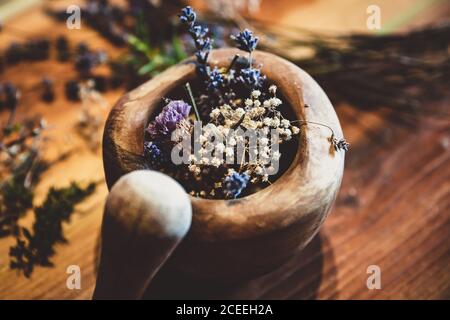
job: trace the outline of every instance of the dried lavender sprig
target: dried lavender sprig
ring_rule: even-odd
[[[249,67],[253,66],[252,65],[252,52],[255,50],[258,43],[258,37],[254,37],[252,31],[248,30],[250,29],[245,29],[245,30],[236,35],[230,35],[231,39],[235,41],[237,45],[238,48],[249,53]]]
[[[252,89],[256,89],[262,86],[262,85],[266,79],[266,76],[262,75],[260,70],[251,67],[247,67],[249,68],[241,69],[240,74],[238,78],[243,84]]]
[[[252,53],[256,48],[258,43],[258,37],[254,36],[252,31],[246,29],[236,35],[232,35],[231,39],[235,41],[238,48],[249,53],[248,58],[248,67],[240,70],[240,75],[238,78],[242,83],[251,89],[256,89],[262,86],[262,85],[265,80],[265,76],[262,75],[259,69],[253,68]]]
[[[207,60],[210,52],[212,48],[212,40],[207,36],[209,29],[200,25],[195,24],[197,15],[193,9],[189,5],[188,7],[183,8],[179,17],[181,22],[188,24],[189,28],[189,33],[194,41],[196,49],[195,55],[197,59],[198,65],[197,71],[202,75],[206,76],[208,75]]]

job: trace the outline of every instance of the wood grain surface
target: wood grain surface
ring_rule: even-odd
[[[414,128],[402,126],[386,111],[364,111],[354,106],[340,104],[335,106],[345,135],[351,146],[346,158],[346,166],[342,188],[331,214],[320,231],[307,248],[274,272],[256,279],[230,287],[203,285],[165,270],[158,275],[153,285],[146,293],[146,298],[189,298],[344,299],[450,299],[450,126],[426,121],[420,122]],[[62,94],[64,80],[75,77],[72,65],[46,61],[13,67],[0,74],[0,81],[11,80],[24,92],[20,108],[20,118],[41,113],[50,124],[45,158],[53,159],[63,152],[72,151],[66,160],[55,165],[45,174],[37,189],[37,204],[41,202],[50,185],[65,186],[72,180],[85,181],[104,179],[100,148],[92,151],[74,129],[80,110],[80,104],[67,102]],[[107,194],[106,184],[101,184],[96,193],[78,207],[71,221],[64,228],[69,244],[57,245],[53,268],[37,268],[29,280],[9,269],[8,251],[13,242],[11,238],[0,239],[0,299],[91,299],[96,276],[95,265],[98,258],[98,241],[104,202]],[[275,18],[287,23],[315,27],[319,24],[338,31],[363,30],[366,16],[365,9],[371,1],[350,1],[344,6],[342,2],[319,0],[299,1],[263,1],[261,18]],[[96,48],[106,48],[112,57],[120,53],[86,27],[70,31],[48,18],[40,10],[32,9],[13,18],[8,23],[37,35],[55,37],[59,34],[66,34],[73,42],[84,40]],[[409,20],[397,26],[401,29],[436,21],[448,16],[449,9],[445,2],[436,1]],[[57,80],[57,99],[53,104],[47,105],[39,101],[35,93],[27,93],[47,73]],[[424,1],[384,1],[377,1],[382,8],[383,21],[397,21],[396,16]],[[66,286],[66,267],[73,264],[79,265],[82,273],[81,290],[69,290]],[[366,286],[367,275],[366,270],[369,265],[378,265],[381,269],[381,290],[368,290]],[[4,48],[9,42],[19,38],[6,30],[0,37],[0,48]],[[106,93],[105,98],[111,106],[124,92],[117,91]],[[28,214],[21,222],[25,225],[32,224],[32,215]],[[0,113],[0,122],[4,124],[6,115]],[[449,101],[442,101],[442,108],[448,108]],[[105,119],[108,109],[100,111]]]

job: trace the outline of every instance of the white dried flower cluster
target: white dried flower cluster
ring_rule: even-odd
[[[279,110],[283,103],[276,95],[277,87],[273,85],[269,88],[269,92],[265,94],[259,90],[252,91],[246,99],[212,108],[210,115],[210,123],[202,129],[202,134],[197,138],[201,146],[197,156],[190,156],[189,170],[196,175],[200,175],[204,166],[211,166],[217,168],[221,166],[228,167],[230,158],[234,164],[239,163],[246,171],[251,178],[252,184],[260,181],[267,182],[276,169],[272,165],[273,161],[280,161],[281,155],[278,149],[278,144],[291,139],[293,135],[297,135],[300,131],[298,127],[291,124],[289,120],[284,118]],[[257,146],[250,146],[249,140],[245,135],[237,133],[241,128],[241,133],[250,130],[255,130],[259,132]],[[239,145],[244,146],[244,156],[253,157],[254,161],[245,160],[242,164],[240,159],[235,159]],[[274,130],[278,135],[278,141],[271,141],[271,134]],[[216,136],[215,142],[211,142],[211,136]]]

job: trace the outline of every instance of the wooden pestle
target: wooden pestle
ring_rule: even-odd
[[[147,170],[138,170],[127,174],[118,180],[111,190],[106,201],[101,233],[102,245],[99,270],[93,299],[140,299],[149,283],[189,230],[191,224],[192,212],[191,204],[188,196],[180,185],[170,177],[159,172]]]

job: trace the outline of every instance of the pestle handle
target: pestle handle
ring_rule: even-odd
[[[187,233],[190,227],[192,216],[192,210],[189,198],[182,187],[173,179],[159,172],[147,170],[138,170],[123,176],[113,187],[107,198],[102,225],[101,237],[102,245],[99,269],[93,299],[137,299],[141,298],[145,290],[160,268]]]

